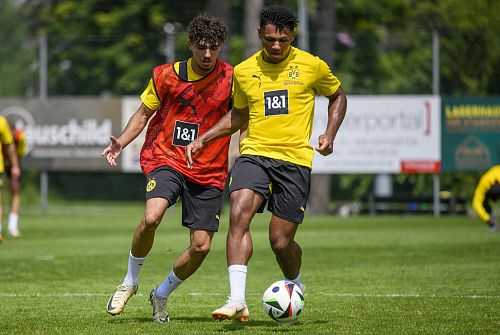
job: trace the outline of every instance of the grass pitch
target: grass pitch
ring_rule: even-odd
[[[500,233],[492,234],[480,221],[462,217],[360,217],[344,219],[337,217],[307,217],[296,236],[303,249],[302,279],[306,285],[305,308],[298,323],[290,326],[279,326],[263,313],[261,295],[268,285],[282,277],[267,240],[267,225],[269,214],[257,215],[252,224],[254,251],[247,278],[247,298],[252,319],[248,323],[216,322],[211,319],[210,312],[224,303],[229,292],[225,254],[225,237],[228,225],[227,211],[222,215],[221,230],[215,237],[212,249],[201,269],[179,287],[169,299],[170,324],[152,324],[148,293],[168,275],[175,258],[187,247],[188,231],[180,226],[180,208],[170,208],[157,232],[155,244],[141,272],[138,294],[132,298],[121,315],[112,317],[104,310],[108,299],[125,275],[132,233],[143,211],[142,203],[68,206],[50,209],[47,215],[24,213],[21,218],[22,238],[14,239],[6,236],[0,247],[0,334],[275,334],[500,334]]]

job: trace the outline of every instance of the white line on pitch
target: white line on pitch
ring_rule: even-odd
[[[315,293],[310,293],[306,295],[318,295],[342,298],[344,297],[363,298],[423,298],[446,299],[500,299],[500,296],[496,295],[447,295],[427,294],[405,293],[370,294],[358,293],[340,293],[319,292]],[[37,293],[32,294],[22,293],[0,293],[0,297],[85,297],[108,296],[112,293],[98,293],[82,292],[72,293],[68,292],[64,293],[43,294]],[[217,293],[189,292],[188,295],[195,296],[223,296],[226,294]],[[263,293],[248,293],[249,296],[259,296]],[[144,296],[147,294],[138,293],[137,296]]]

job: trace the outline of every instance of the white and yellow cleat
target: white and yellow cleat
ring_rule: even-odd
[[[132,295],[136,294],[138,288],[137,284],[136,286],[130,285],[123,283],[117,287],[116,291],[113,295],[109,300],[107,306],[107,312],[112,315],[116,315],[120,314],[123,310],[127,302]]]
[[[212,317],[216,320],[222,321],[223,320],[233,320],[237,322],[245,322],[249,320],[249,311],[245,303],[243,302],[231,301],[233,300],[229,299],[224,306],[220,307],[212,312]]]
[[[16,238],[21,236],[21,234],[19,230],[17,229],[9,229],[8,231],[10,236]]]

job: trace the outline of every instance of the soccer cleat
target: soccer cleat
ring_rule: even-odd
[[[229,298],[224,306],[217,309],[212,312],[212,317],[217,320],[221,321],[222,320],[233,320],[237,322],[245,322],[249,320],[249,311],[245,303],[233,301]]]
[[[299,286],[300,290],[301,288],[302,294],[305,294],[305,285],[301,282]]]
[[[123,283],[117,287],[116,291],[113,295],[109,300],[107,306],[107,312],[112,315],[117,315],[121,313],[130,297],[136,293],[138,289],[137,284],[136,286],[130,285]]]
[[[156,295],[156,288],[151,291],[150,295],[149,300],[153,308],[153,322],[160,323],[164,323],[169,322],[169,317],[167,309],[167,302],[168,298]]]
[[[9,229],[9,231],[8,231],[10,236],[15,237],[20,237],[21,235],[18,229]]]

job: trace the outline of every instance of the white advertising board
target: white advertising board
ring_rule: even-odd
[[[146,126],[139,136],[134,139],[121,153],[121,167],[122,171],[127,172],[141,172],[140,163],[140,152],[143,144],[145,140],[145,137],[147,126]],[[130,118],[137,110],[141,104],[140,98],[136,97],[124,97],[122,100],[122,107],[121,114],[122,130],[125,128]],[[116,137],[120,134],[115,134]]]
[[[440,172],[441,153],[440,144],[440,98],[436,96],[348,96],[348,106],[346,115],[335,140],[333,154],[325,157],[315,152],[313,164],[313,173],[415,173],[435,173]],[[312,146],[316,148],[318,136],[326,130],[328,100],[323,97],[316,97],[314,125],[311,141]]]

